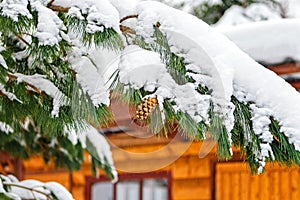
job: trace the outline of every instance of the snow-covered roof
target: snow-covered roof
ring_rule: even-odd
[[[275,20],[256,22],[238,25],[239,26],[229,26],[216,28],[223,33],[240,48],[248,54],[257,61],[268,64],[272,64],[281,63],[287,60],[287,59],[291,59],[296,61],[300,61],[300,42],[299,38],[300,32],[300,19],[278,19],[280,20]]]

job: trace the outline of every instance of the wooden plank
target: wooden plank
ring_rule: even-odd
[[[272,188],[270,188],[270,196],[272,200],[279,200],[280,198],[280,177],[279,170],[275,170],[277,171],[273,171],[270,175],[270,179],[272,180]]]
[[[264,200],[269,199],[270,188],[269,187],[269,175],[266,171],[266,173],[259,175],[255,175],[258,176],[259,182],[259,194],[260,200]]]
[[[199,159],[198,156],[184,156],[180,158],[177,161],[172,164],[172,176],[174,179],[178,179],[197,178],[209,178],[210,174],[210,160],[209,158]]]
[[[297,169],[293,169],[290,174],[291,184],[291,199],[294,200],[298,200],[300,195],[300,183],[299,178],[300,178],[299,174],[299,170]]]
[[[224,173],[223,176],[223,182],[219,184],[222,184],[222,190],[223,190],[221,199],[224,200],[231,200],[232,185],[231,180],[231,174],[227,172],[222,172]]]
[[[300,81],[296,81],[298,82],[293,82],[289,83],[297,90],[300,90]]]
[[[211,179],[208,178],[204,179],[192,179],[178,180],[174,180],[172,183],[172,195],[174,200],[184,200],[188,199],[192,200],[199,200],[210,199],[210,180]]]
[[[241,173],[240,190],[241,190],[240,195],[240,199],[245,200],[250,200],[250,188],[252,184],[251,182],[250,184],[250,173],[243,172]]]
[[[254,200],[259,199],[259,195],[260,191],[259,186],[259,177],[257,176],[251,176],[250,179],[251,186],[250,187],[250,199],[252,200],[252,199]]]
[[[291,192],[290,175],[290,171],[287,169],[283,170],[282,170],[280,174],[280,183],[281,187],[280,190],[281,188],[280,195],[280,199],[289,200],[291,199]]]
[[[242,199],[240,197],[240,191],[241,193],[240,186],[240,172],[235,172],[234,174],[233,172],[230,178],[231,178],[231,199],[234,200],[238,200]]]
[[[220,173],[219,170],[216,170],[216,178],[215,185],[216,183],[215,189],[216,187],[215,192],[215,194],[216,200],[221,200],[223,195],[223,191],[222,184],[220,184],[224,182],[223,177],[223,173]]]
[[[288,64],[284,64],[275,66],[270,66],[267,68],[273,71],[277,74],[279,75],[295,73],[300,72],[300,70],[299,65],[298,67],[296,63],[286,63]]]

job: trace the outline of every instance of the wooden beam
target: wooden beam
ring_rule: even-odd
[[[300,72],[300,67],[298,63],[288,63],[286,64],[271,66],[266,67],[271,70],[277,74],[280,75],[282,75],[296,73]]]

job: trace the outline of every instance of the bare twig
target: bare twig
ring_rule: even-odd
[[[54,11],[61,12],[68,12],[69,10],[69,8],[67,8],[60,6],[53,5],[53,2],[56,0],[52,0],[47,4],[47,8],[49,8]]]
[[[131,28],[126,26],[120,25],[120,29],[123,33],[128,34],[136,34],[136,31],[132,29]]]
[[[130,16],[126,16],[120,20],[120,24],[121,23],[126,20],[132,18],[138,18],[138,15],[128,15]]]
[[[28,46],[30,46],[29,42],[28,42],[19,34],[15,34],[18,40],[22,41],[24,43]]]

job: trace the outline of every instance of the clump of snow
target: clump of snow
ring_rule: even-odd
[[[31,75],[26,75],[18,73],[12,74],[17,77],[17,81],[20,82],[26,82],[32,85],[37,88],[41,91],[43,91],[47,94],[53,98],[53,109],[51,113],[53,117],[57,117],[59,114],[59,108],[67,103],[67,97],[50,81],[45,78],[45,76],[37,74]]]
[[[30,19],[32,18],[32,16],[27,8],[28,2],[28,0],[3,0],[0,4],[1,12],[2,10],[1,15],[2,15],[11,19],[16,22],[18,22],[19,15],[20,16],[24,16]]]
[[[12,133],[13,133],[13,128],[7,124],[3,122],[0,121],[0,131],[1,131],[7,134]]]
[[[47,200],[47,195],[50,195],[50,192],[44,188],[44,183],[41,182],[36,180],[25,180],[17,183],[13,183],[17,186],[11,186],[11,192],[16,195],[20,197],[22,199],[34,199]],[[33,188],[35,191],[27,190],[29,189],[22,188],[22,186],[26,187],[27,188]],[[44,194],[37,192],[36,191],[40,191],[40,192],[44,193]],[[21,187],[18,187],[19,184]]]
[[[60,31],[65,30],[66,28],[63,23],[57,15],[50,9],[42,5],[40,1],[35,1],[31,2],[32,9],[38,12],[38,21],[37,30],[34,34],[34,36],[38,38],[39,42],[39,45],[47,45],[52,46],[58,44],[61,39],[60,34],[59,36]]]
[[[60,184],[56,182],[48,182],[44,184],[44,187],[52,193],[54,194],[54,195],[57,199],[66,200],[74,200],[71,193],[64,187]]]
[[[0,55],[0,65],[1,65],[6,69],[8,69],[6,62],[3,57],[4,56]],[[0,52],[1,52],[1,51],[0,50]]]
[[[258,171],[259,174],[263,172],[263,170],[266,161],[268,157],[272,160],[276,159],[275,158],[271,147],[271,144],[274,139],[272,134],[269,129],[269,126],[271,123],[270,117],[273,116],[272,110],[265,108],[258,108],[255,104],[250,105],[250,106],[252,118],[251,119],[254,133],[258,136],[258,138],[262,141],[260,145],[260,151],[257,150],[254,152],[256,156],[256,160],[259,164],[260,165]]]
[[[217,28],[223,33],[240,48],[248,54],[254,59],[261,62],[268,64],[280,63],[288,59],[292,59],[298,61],[300,60],[300,43],[299,39],[300,31],[300,19],[280,19],[282,20],[265,21],[252,23],[231,27]]]
[[[8,97],[11,101],[15,100],[21,103],[21,101],[15,96],[16,95],[10,92],[7,92],[2,84],[0,82],[0,92],[5,95],[7,96],[7,99]]]
[[[74,47],[73,50],[73,57],[70,57],[69,60],[71,63],[72,68],[75,70],[77,80],[81,86],[84,92],[86,92],[90,97],[92,101],[95,106],[100,106],[101,104],[108,105],[109,105],[110,102],[109,97],[109,92],[108,88],[105,83],[105,80],[102,75],[98,70],[98,65],[101,65],[101,63],[96,63],[88,56],[90,55],[83,56],[81,51],[80,50],[80,49]]]
[[[14,197],[13,199],[19,200],[24,199],[33,199],[46,200],[53,194],[57,199],[62,200],[74,200],[72,196],[68,190],[60,184],[55,182],[48,182],[44,183],[36,180],[27,180],[19,181],[15,176],[11,175],[5,176],[1,175],[0,180],[0,193],[5,193],[9,196]],[[2,184],[9,185],[9,190],[8,194],[4,189]]]
[[[281,124],[281,130],[286,136],[291,144],[293,144],[296,150],[300,151],[300,114],[300,108],[297,103],[300,102],[300,95],[295,89],[282,79],[275,74],[256,62],[249,56],[238,48],[235,44],[223,35],[200,20],[195,17],[185,13],[168,7],[160,3],[156,2],[146,1],[138,4],[137,9],[139,15],[137,33],[148,39],[151,43],[153,31],[153,27],[158,21],[160,24],[160,30],[167,35],[168,41],[173,52],[184,54],[187,62],[193,64],[194,68],[198,67],[198,71],[213,77],[220,77],[221,84],[212,83],[208,87],[213,89],[212,100],[217,103],[223,98],[223,102],[228,103],[227,98],[231,91],[234,96],[240,93],[238,91],[247,91],[245,103],[254,102],[258,108],[265,108],[271,110],[275,118]],[[228,77],[224,76],[222,72],[229,69],[233,70],[231,81],[227,81]],[[233,90],[225,91],[221,88],[233,88]]]
[[[231,26],[252,22],[254,22],[266,20],[273,20],[280,19],[282,18],[279,13],[275,11],[269,6],[263,3],[254,3],[249,6],[245,8],[244,7],[235,5],[226,10],[226,11],[222,17],[214,26],[217,27]]]
[[[139,0],[109,0],[112,5],[118,10],[121,19],[123,17],[135,14],[135,11],[136,5]]]
[[[70,16],[75,17],[81,20],[84,19],[83,15],[86,15],[87,23],[86,31],[92,34],[96,32],[101,32],[106,28],[113,28],[115,31],[120,33],[119,25],[119,21],[120,19],[118,10],[107,0],[82,0],[80,1],[72,1],[72,7],[69,9],[68,14]]]

